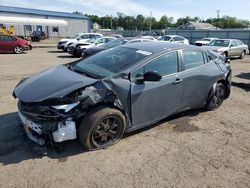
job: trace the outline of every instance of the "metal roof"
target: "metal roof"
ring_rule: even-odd
[[[27,14],[34,15],[48,16],[59,17],[69,18],[84,19],[89,19],[89,17],[82,15],[75,14],[64,12],[58,12],[54,11],[42,10],[26,8],[16,7],[4,6],[0,6],[0,12],[11,13]]]

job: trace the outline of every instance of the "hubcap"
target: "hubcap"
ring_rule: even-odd
[[[19,47],[15,47],[15,52],[17,53],[21,53],[22,51],[23,50]]]
[[[92,133],[92,141],[95,146],[98,147],[104,146],[108,144],[111,144],[116,141],[119,137],[121,133],[121,131],[120,120],[116,117],[110,117],[103,119],[95,128]]]

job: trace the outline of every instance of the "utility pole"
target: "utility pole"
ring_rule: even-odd
[[[152,11],[150,11],[150,20],[149,27],[149,31],[151,31],[151,26],[152,22],[151,24],[152,18]]]
[[[217,14],[217,19],[221,18],[220,17],[220,13],[221,11],[220,10],[216,10]]]
[[[221,11],[220,10],[216,10],[217,16],[216,29],[217,31],[218,27],[218,22],[220,17],[220,13]]]
[[[111,31],[112,29],[112,15],[110,16],[111,22]]]

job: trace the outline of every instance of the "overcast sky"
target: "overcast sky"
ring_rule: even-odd
[[[116,16],[118,11],[128,15],[134,16],[138,14],[142,14],[145,16],[149,16],[152,10],[152,15],[158,19],[163,15],[172,16],[175,18],[187,16],[197,16],[203,19],[210,17],[216,17],[216,10],[221,10],[221,16],[224,15],[234,16],[238,18],[250,20],[250,0],[183,0],[116,0],[0,0],[0,5],[13,6],[29,8],[41,9],[59,11],[67,12],[78,11],[88,14],[93,14],[101,16],[110,15]]]

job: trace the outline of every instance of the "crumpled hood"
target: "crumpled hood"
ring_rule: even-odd
[[[40,73],[29,78],[15,87],[14,93],[21,101],[26,102],[40,102],[50,98],[61,98],[75,90],[84,87],[94,84],[97,80],[92,78],[81,75],[70,70],[64,65],[58,65],[58,66],[48,69]]]

